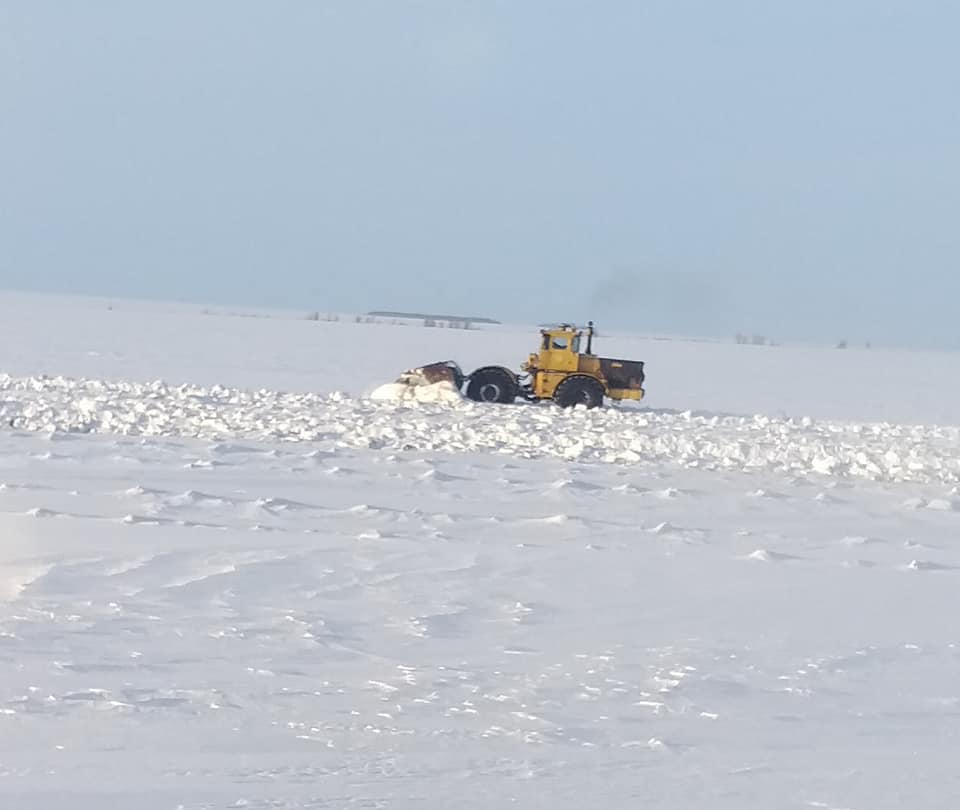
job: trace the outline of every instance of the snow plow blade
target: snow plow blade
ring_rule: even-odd
[[[385,401],[435,403],[456,403],[462,399],[461,390],[464,380],[462,371],[454,361],[442,361],[413,368],[401,373],[394,382],[383,385],[372,392],[371,399]]]
[[[464,376],[459,366],[453,361],[441,361],[409,369],[400,374],[396,381],[397,383],[414,386],[423,385],[431,385],[441,382],[448,382],[459,391],[464,381]]]

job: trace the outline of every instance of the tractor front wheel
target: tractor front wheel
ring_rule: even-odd
[[[515,378],[507,369],[499,367],[485,367],[474,372],[470,376],[466,392],[469,399],[479,402],[496,403],[509,403],[514,401],[518,393],[518,386]]]
[[[563,408],[573,407],[577,405],[584,405],[588,410],[602,405],[604,394],[604,387],[599,381],[592,377],[581,375],[572,375],[560,382],[554,392],[553,399],[556,404]]]

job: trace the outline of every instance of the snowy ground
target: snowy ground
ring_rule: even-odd
[[[950,355],[749,347],[612,338],[629,355],[650,361],[647,408],[564,414],[548,406],[403,406],[371,402],[363,395],[411,364],[449,357],[517,363],[531,347],[528,331],[475,332],[206,316],[183,309],[115,307],[23,296],[3,296],[5,338],[0,349],[0,532],[0,806],[13,808],[493,808],[953,808],[960,790],[955,754],[960,726],[960,545],[960,419],[953,417],[957,357]],[[833,397],[774,367],[777,358],[832,382]],[[730,389],[703,382],[734,379]]]

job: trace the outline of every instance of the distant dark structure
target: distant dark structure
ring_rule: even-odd
[[[414,320],[419,320],[429,325],[456,325],[462,328],[469,328],[474,324],[480,324],[499,325],[500,321],[490,318],[473,316],[443,315],[409,312],[387,311],[371,311],[366,314],[371,317]]]

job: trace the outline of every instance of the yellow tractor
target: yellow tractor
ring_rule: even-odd
[[[593,408],[602,405],[604,396],[614,400],[641,400],[644,395],[643,383],[645,378],[643,362],[596,357],[592,350],[594,328],[592,320],[586,328],[586,346],[582,345],[583,331],[569,324],[542,330],[539,350],[531,354],[521,367],[521,376],[502,366],[487,366],[479,368],[466,377],[455,363],[443,364],[450,368],[458,389],[466,382],[466,395],[471,399],[480,402],[510,403],[521,397],[528,401],[552,400],[561,407],[583,406]]]

